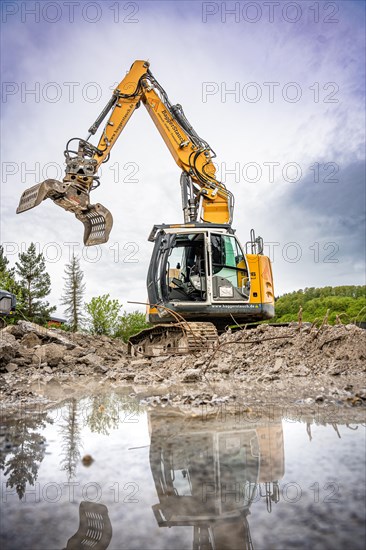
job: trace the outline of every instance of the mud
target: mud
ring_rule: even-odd
[[[213,410],[223,406],[232,409],[272,403],[278,406],[299,405],[311,407],[327,407],[331,406],[363,409],[366,404],[365,360],[366,356],[365,331],[353,325],[322,326],[320,330],[310,325],[282,327],[262,325],[254,329],[222,334],[212,348],[189,356],[131,357],[127,355],[127,347],[122,341],[104,336],[98,337],[82,333],[71,334],[57,329],[46,329],[21,320],[17,325],[9,326],[0,331],[0,394],[3,407],[8,408],[39,403],[56,402],[70,396],[121,390],[129,392],[143,403],[195,408],[204,407]]]

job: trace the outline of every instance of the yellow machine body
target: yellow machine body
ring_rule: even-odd
[[[274,292],[270,260],[263,253],[263,242],[260,237],[255,238],[253,230],[244,250],[231,227],[234,203],[233,194],[216,178],[213,160],[215,154],[207,142],[199,137],[185,116],[181,106],[171,104],[165,91],[152,74],[147,61],[137,60],[114,91],[112,97],[88,131],[90,135],[84,140],[76,138],[69,140],[64,153],[66,158],[66,173],[63,181],[47,180],[26,190],[21,198],[17,213],[31,209],[50,197],[57,205],[74,214],[84,225],[84,244],[88,246],[107,242],[113,223],[111,212],[101,204],[90,204],[90,192],[99,185],[98,168],[109,159],[111,151],[133,113],[143,103],[176,163],[182,171],[180,182],[184,225],[155,226],[150,238],[155,244],[148,275],[149,319],[152,323],[177,321],[175,313],[184,319],[195,321],[211,321],[219,328],[231,323],[268,319],[274,316]],[[93,145],[90,140],[106,117],[107,119],[97,145]],[[74,140],[78,141],[76,150],[69,145]],[[168,249],[163,241],[167,235],[170,243]]]

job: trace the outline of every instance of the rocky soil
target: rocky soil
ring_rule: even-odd
[[[127,356],[127,346],[122,341],[104,336],[98,337],[82,333],[71,334],[57,329],[47,329],[25,321],[19,321],[17,325],[9,326],[0,331],[0,393],[3,406],[8,407],[45,400],[56,401],[66,394],[116,390],[116,388],[126,388],[143,402],[151,404],[206,405],[249,403],[259,405],[264,403],[285,404],[304,404],[326,406],[362,407],[366,405],[366,388],[365,367],[366,361],[365,331],[353,325],[324,326],[318,329],[308,324],[283,327],[261,325],[256,328],[221,335],[214,348],[187,356],[133,357]]]

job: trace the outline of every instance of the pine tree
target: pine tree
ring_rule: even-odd
[[[8,268],[9,261],[7,257],[6,257],[4,253],[4,249],[2,245],[0,245],[0,288],[16,294],[20,291],[15,280],[15,268]]]
[[[15,278],[15,268],[8,268],[9,261],[7,257],[5,256],[3,247],[4,246],[0,245],[0,289],[5,290],[12,293],[16,296],[17,304],[17,311],[12,314],[11,318],[7,318],[7,323],[13,323],[22,318],[18,313],[21,308],[23,301],[23,297],[21,289],[18,283]]]
[[[61,303],[66,306],[65,312],[72,331],[75,332],[79,329],[83,317],[82,312],[83,298],[85,290],[85,283],[83,283],[84,274],[81,270],[79,257],[78,258],[73,255],[70,263],[65,266],[65,278],[64,295],[62,296]]]
[[[8,267],[9,261],[5,255],[4,254],[4,249],[2,245],[0,245],[0,273],[4,273],[3,272],[8,270],[7,265]]]
[[[56,307],[50,307],[49,303],[43,300],[51,291],[51,283],[49,274],[46,271],[45,260],[42,253],[37,254],[35,244],[31,243],[27,251],[19,254],[19,262],[16,262],[16,272],[19,277],[19,284],[23,297],[23,302],[21,306],[22,312],[27,319],[36,322],[40,324],[44,324]]]

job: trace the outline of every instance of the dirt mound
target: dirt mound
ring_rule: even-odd
[[[87,367],[101,374],[108,371],[110,367],[127,356],[127,347],[121,340],[109,338],[105,336],[97,336],[81,333],[69,333],[56,329],[47,329],[36,324],[20,320],[16,325],[9,326],[0,331],[0,372],[12,372],[24,367],[38,367],[45,373],[49,373],[62,370],[66,372],[72,369],[74,373],[84,373],[83,369]]]
[[[186,356],[134,357],[127,356],[127,347],[121,340],[81,333],[74,334],[55,329],[47,329],[21,320],[17,325],[7,327],[0,332],[0,384],[2,397],[21,398],[45,394],[41,389],[46,387],[54,390],[54,395],[65,383],[71,392],[76,381],[85,385],[92,384],[115,385],[131,385],[148,390],[159,388],[187,387],[186,392],[180,390],[173,398],[180,400],[197,394],[199,401],[205,390],[211,395],[233,395],[240,391],[255,396],[253,400],[263,401],[263,391],[277,399],[281,391],[294,400],[299,398],[323,401],[330,396],[363,404],[366,400],[365,380],[364,376],[366,354],[365,331],[353,325],[324,326],[318,329],[309,325],[281,327],[261,325],[254,329],[224,334],[219,337],[214,348]],[[211,389],[218,384],[227,385],[218,390]]]

